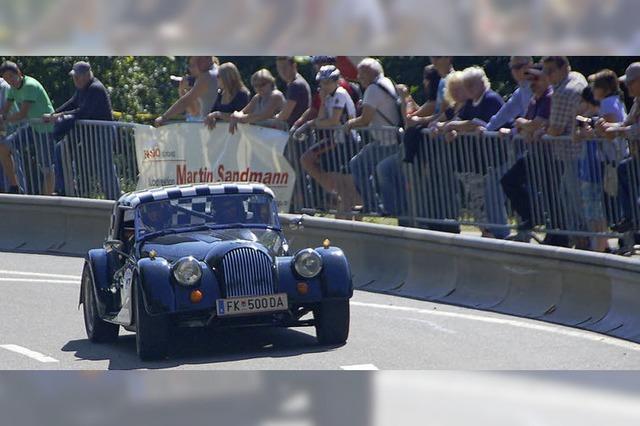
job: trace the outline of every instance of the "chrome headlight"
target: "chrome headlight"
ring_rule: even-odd
[[[174,265],[173,274],[176,280],[181,284],[185,286],[192,286],[198,283],[202,275],[202,271],[199,263],[194,257],[186,257],[181,259]]]
[[[300,251],[294,256],[294,269],[301,277],[309,279],[309,278],[313,278],[319,274],[322,268],[322,257],[313,249],[308,248]]]

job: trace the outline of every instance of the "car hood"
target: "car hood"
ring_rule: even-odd
[[[223,256],[227,252],[235,248],[244,247],[253,247],[262,251],[267,251],[261,244],[247,240],[229,237],[221,234],[197,232],[191,233],[186,233],[165,235],[150,239],[143,244],[141,248],[141,257],[148,257],[150,250],[155,250],[158,256],[163,258],[171,262],[186,256],[192,256],[199,260],[204,261],[213,257]]]

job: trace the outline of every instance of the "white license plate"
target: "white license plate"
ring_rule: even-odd
[[[241,297],[234,298],[220,299],[216,300],[217,316],[224,316],[248,314],[283,311],[288,309],[287,293],[270,295]]]

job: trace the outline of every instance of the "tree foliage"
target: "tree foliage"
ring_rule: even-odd
[[[162,113],[177,97],[177,88],[170,83],[170,75],[183,75],[186,71],[186,57],[147,56],[141,57],[125,56],[115,57],[111,56],[89,57],[55,56],[45,57],[28,56],[2,58],[16,61],[26,74],[38,79],[48,92],[55,106],[59,106],[73,94],[74,88],[68,73],[75,61],[87,60],[91,63],[95,75],[103,82],[110,92],[114,110],[121,113],[117,116],[123,120],[145,122]],[[390,56],[380,58],[385,70],[385,74],[398,83],[406,84],[419,102],[423,101],[422,82],[422,68],[429,63],[429,56]],[[509,56],[467,56],[454,58],[454,65],[457,70],[473,65],[483,66],[492,83],[492,88],[505,96],[513,91],[514,85],[508,66]],[[610,68],[621,76],[628,64],[639,59],[627,57],[570,57],[572,67],[586,76],[604,68]],[[277,77],[274,57],[264,56],[231,56],[219,58],[221,62],[231,61],[237,65],[247,86],[253,72],[266,67]],[[312,66],[307,62],[300,62],[299,71],[313,85]],[[279,79],[278,84],[282,90],[285,84]]]

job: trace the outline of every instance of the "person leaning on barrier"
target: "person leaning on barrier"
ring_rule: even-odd
[[[496,225],[482,229],[482,234],[487,237],[504,238],[510,233],[505,225],[507,221],[502,192],[499,186],[498,179],[495,175],[500,167],[498,149],[495,144],[479,140],[477,135],[472,144],[463,144],[463,155],[458,155],[453,165],[455,170],[466,188],[465,193],[476,216],[476,221],[486,221]],[[452,120],[437,125],[438,132],[444,133],[445,141],[452,142],[455,138],[458,132],[473,132],[485,127],[487,123],[500,109],[504,103],[501,97],[490,88],[490,83],[483,69],[478,67],[469,67],[462,72],[462,79],[469,98],[462,108]],[[469,152],[464,154],[464,148]]]
[[[511,128],[516,119],[525,115],[530,100],[532,96],[532,91],[529,83],[525,77],[525,73],[533,64],[531,57],[521,56],[512,56],[509,62],[509,66],[513,79],[517,82],[518,86],[506,102],[495,115],[493,115],[487,124],[484,130],[491,131],[497,131],[502,128]]]
[[[630,157],[622,161],[618,168],[618,196],[621,205],[622,217],[612,228],[615,232],[625,232],[638,228],[637,199],[640,185],[638,181],[640,162],[638,158],[638,145],[640,138],[640,62],[635,62],[628,66],[624,76],[620,78],[621,82],[626,85],[629,95],[634,98],[633,106],[625,119],[620,122],[608,122],[602,118],[596,122],[596,130],[599,136],[612,140],[618,137],[627,138],[630,143]]]
[[[510,202],[513,210],[519,217],[516,234],[507,238],[514,241],[529,242],[531,238],[531,231],[534,225],[532,215],[530,193],[529,151],[525,149],[512,167],[504,174],[500,181],[505,194]],[[525,77],[529,82],[533,94],[524,117],[516,119],[513,131],[509,129],[502,129],[501,133],[507,135],[514,133],[524,138],[525,142],[532,142],[536,134],[545,129],[547,125],[551,110],[551,100],[553,89],[542,68],[542,64],[535,64],[526,71]]]
[[[245,107],[240,111],[233,112],[229,117],[229,131],[233,134],[237,129],[238,123],[255,123],[275,118],[279,111],[281,111],[285,102],[284,94],[275,88],[275,79],[269,70],[263,68],[255,72],[251,78],[251,83],[253,88],[256,93]]]
[[[51,136],[52,127],[50,124],[32,123],[8,136],[0,145],[0,162],[9,184],[9,193],[29,192],[50,195],[53,191],[53,169],[54,145]],[[39,81],[29,76],[24,75],[16,63],[6,60],[0,67],[0,75],[11,87],[7,97],[7,101],[0,111],[0,127],[7,124],[17,124],[26,120],[41,120],[42,116],[53,112],[53,108],[47,93]],[[19,183],[14,160],[21,159],[25,153],[24,164],[26,170],[17,167],[19,174],[25,173]],[[10,113],[14,105],[19,111]],[[41,172],[43,179],[42,185],[40,181]]]
[[[568,58],[563,56],[547,56],[542,59],[543,69],[554,89],[552,97],[550,114],[546,134],[551,137],[573,136],[575,131],[578,109],[583,91],[588,84],[584,76],[578,72],[572,71]],[[574,163],[583,147],[579,144],[563,141],[554,141],[552,145],[551,158],[547,159],[546,168],[554,171],[549,176],[548,197],[556,197],[548,204],[549,216],[553,221],[549,225],[562,230],[572,230],[568,228],[578,227],[578,223],[569,223],[579,220],[578,198],[575,192],[575,185],[564,185],[572,176],[566,174],[576,168]],[[570,242],[568,236],[547,232],[543,244],[568,247]],[[565,207],[566,213],[560,210],[561,206]]]
[[[463,70],[463,78],[465,87],[467,92],[470,97],[458,114],[456,119],[449,121],[439,126],[439,130],[445,132],[450,140],[458,132],[471,132],[486,127],[491,118],[499,111],[504,104],[502,97],[491,89],[490,82],[482,68],[473,66]]]
[[[287,122],[290,128],[297,121],[309,107],[311,103],[311,92],[308,82],[297,72],[297,64],[292,56],[286,56],[276,58],[276,65],[278,74],[283,81],[287,84],[285,96],[286,101],[281,110],[274,119]]]
[[[192,87],[185,93],[166,111],[159,117],[155,119],[154,124],[157,126],[161,126],[171,119],[186,111],[190,105],[197,103],[199,106],[199,113],[196,119],[203,119],[206,114],[210,111],[216,99],[218,92],[217,73],[218,75],[218,59],[214,56],[193,56],[189,58],[189,73],[195,80]]]
[[[44,123],[54,123],[53,137],[56,143],[55,150],[55,190],[58,195],[65,195],[65,188],[62,155],[64,149],[63,144],[63,138],[72,130],[76,120],[94,120],[108,122],[113,121],[112,109],[110,96],[107,90],[100,80],[95,77],[89,63],[84,61],[79,61],[74,64],[69,74],[76,89],[73,96],[51,114],[42,115]],[[96,158],[99,163],[98,169],[105,174],[99,177],[103,191],[108,199],[117,199],[120,194],[119,182],[116,176],[113,163],[112,146],[115,137],[113,128],[104,128],[93,135],[97,137],[105,137],[101,142],[100,149]]]
[[[320,140],[302,155],[301,162],[303,169],[329,194],[335,194],[338,199],[338,211],[348,211],[355,205],[359,205],[361,201],[357,193],[352,177],[347,170],[349,161],[353,154],[357,136],[356,132],[350,131],[346,132],[341,129],[336,129],[355,116],[356,112],[354,103],[346,89],[339,85],[342,73],[333,65],[322,66],[315,77],[320,86],[321,106],[318,117],[311,121],[311,126],[316,129]]]
[[[291,129],[294,131],[299,128],[304,124],[317,117],[321,106],[321,97],[319,93],[319,86],[313,93],[311,99],[311,103],[309,107],[293,125]],[[356,115],[358,115],[362,94],[360,89],[357,84],[348,81],[341,76],[338,82],[339,86],[344,88],[349,94],[356,108]],[[311,61],[315,73],[317,74],[321,67],[328,65],[335,65],[337,68],[337,58],[334,56],[312,56]]]
[[[228,62],[220,65],[218,72],[218,83],[219,89],[217,97],[211,111],[206,117],[204,121],[207,126],[212,130],[215,126],[217,120],[228,121],[231,114],[246,107],[250,99],[250,92],[245,85],[237,68],[234,63]]]
[[[365,58],[358,65],[358,79],[364,90],[362,113],[359,117],[348,120],[344,125],[348,130],[360,128],[369,128],[363,149],[350,160],[350,168],[353,175],[356,187],[363,200],[364,210],[374,212],[378,210],[375,191],[372,182],[372,176],[378,180],[378,187],[395,187],[394,181],[387,185],[379,180],[386,176],[376,176],[375,167],[383,159],[398,153],[397,135],[389,132],[376,131],[375,128],[384,126],[403,127],[403,106],[394,84],[389,78],[385,77],[383,68],[378,60],[371,58]]]

